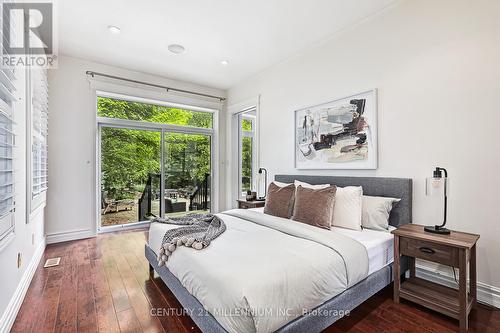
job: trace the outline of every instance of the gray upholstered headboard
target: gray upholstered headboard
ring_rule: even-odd
[[[412,219],[412,179],[400,178],[368,177],[351,177],[329,176],[292,175],[291,175],[276,175],[274,180],[282,182],[292,183],[297,180],[313,184],[330,184],[342,187],[349,186],[363,186],[363,194],[373,196],[380,196],[398,198],[402,200],[392,209],[389,219],[390,225],[397,227],[401,225],[411,223]]]

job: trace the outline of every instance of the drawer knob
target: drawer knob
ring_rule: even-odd
[[[419,250],[424,253],[431,254],[435,254],[435,250],[432,249],[428,247],[420,247]]]

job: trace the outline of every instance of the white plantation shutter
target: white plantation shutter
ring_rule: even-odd
[[[14,192],[14,170],[13,159],[14,135],[13,131],[12,108],[15,98],[14,93],[16,90],[14,83],[15,79],[15,74],[13,70],[5,69],[0,69],[0,242],[14,231],[14,213],[15,207]]]
[[[16,78],[14,70],[0,68],[0,248],[3,248],[4,240],[7,240],[8,236],[13,234],[15,225],[14,220],[15,203],[14,196],[15,192],[14,187],[14,176],[13,149],[14,143],[13,122],[12,118],[13,114],[13,105],[15,101],[15,95],[16,87],[14,83]],[[3,47],[5,39],[3,35],[0,33],[2,40],[2,56],[9,56]],[[4,2],[5,1],[0,1],[0,5]],[[4,30],[2,25],[1,33]]]
[[[47,156],[48,148],[47,144],[48,128],[48,88],[47,73],[45,69],[37,68],[34,67],[30,69],[31,109],[31,119],[32,127],[31,144],[32,148],[31,165],[31,171],[32,177],[31,186],[32,202],[31,206],[32,210],[37,208],[41,204],[45,203],[45,192],[48,186],[48,163]]]
[[[48,121],[48,87],[46,70],[38,69],[32,69],[32,118],[33,127],[32,138],[32,149],[33,153],[32,164],[33,177],[32,190],[33,197],[47,190],[47,149]]]

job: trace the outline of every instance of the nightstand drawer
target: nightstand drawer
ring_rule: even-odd
[[[430,261],[450,266],[457,267],[459,266],[459,250],[458,248],[436,243],[409,238],[401,237],[400,240],[400,254]]]

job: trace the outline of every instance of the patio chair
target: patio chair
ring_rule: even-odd
[[[107,197],[107,192],[103,191],[101,193],[101,205],[102,215],[105,215],[106,213],[114,211],[115,213],[117,210],[117,205],[115,200],[109,200]]]
[[[107,198],[107,192],[103,190],[101,197],[101,203],[102,215],[103,215],[110,212],[118,212],[122,210],[132,210],[136,202],[132,199],[124,199],[120,200],[110,199]]]

